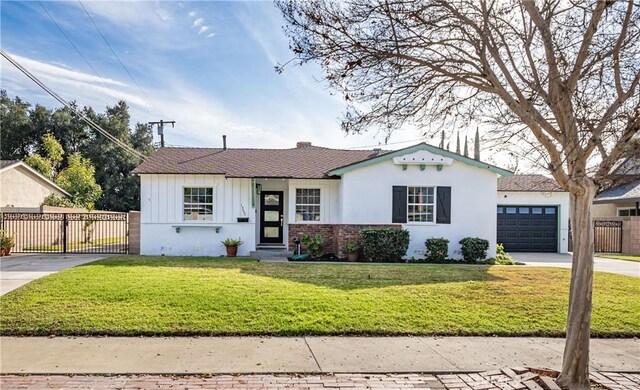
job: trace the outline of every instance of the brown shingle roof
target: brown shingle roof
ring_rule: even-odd
[[[498,178],[498,191],[520,191],[543,192],[564,192],[564,190],[558,186],[554,180],[545,176],[537,174],[530,174],[528,175],[521,175],[503,176]]]
[[[356,150],[348,150],[332,149],[314,146],[305,146],[291,149],[251,149],[237,148],[224,150],[220,148],[160,148],[135,169],[132,173],[141,174],[223,174],[229,177],[321,178],[329,177],[327,173],[331,170],[371,158],[388,152],[388,151]]]

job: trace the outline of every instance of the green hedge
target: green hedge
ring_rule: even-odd
[[[441,262],[447,259],[448,255],[448,248],[449,240],[445,238],[430,238],[425,241],[426,249],[426,260],[433,263]]]
[[[477,262],[486,259],[489,246],[488,240],[476,237],[467,237],[462,239],[459,243],[461,244],[461,250],[464,260],[468,262]]]
[[[380,229],[364,229],[360,232],[362,238],[361,243],[366,260],[370,262],[399,262],[406,253],[408,249],[410,239],[408,230],[392,228],[382,228]]]

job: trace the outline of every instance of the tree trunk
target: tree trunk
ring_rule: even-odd
[[[590,389],[589,374],[589,347],[592,301],[594,233],[592,222],[591,208],[595,195],[596,189],[594,184],[589,181],[582,186],[582,191],[571,193],[571,222],[573,238],[573,254],[566,338],[561,376],[556,380],[559,385],[574,390]]]

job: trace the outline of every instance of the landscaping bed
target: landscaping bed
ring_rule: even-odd
[[[403,265],[260,263],[253,260],[182,257],[121,256],[109,258],[63,271],[32,282],[0,298],[0,330],[3,335],[363,335],[491,335],[514,336],[563,336],[565,331],[570,270],[550,268],[433,265],[428,267]],[[594,279],[593,315],[592,335],[596,337],[640,337],[640,278],[596,272]]]

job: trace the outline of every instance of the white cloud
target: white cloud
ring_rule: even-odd
[[[196,19],[193,22],[192,27],[197,27],[202,26],[205,20],[203,20],[205,19],[201,17]]]
[[[209,30],[209,27],[207,26],[202,26],[199,31],[198,34],[202,34]]]
[[[9,54],[19,63],[67,101],[76,101],[83,105],[91,105],[97,108],[113,103],[118,100],[123,100],[141,107],[149,107],[149,103],[134,92],[129,85],[116,80],[92,75],[78,71],[66,69],[39,61],[16,55]],[[21,93],[35,93],[40,94],[44,93],[34,83],[7,61],[2,61],[2,85],[11,85]]]
[[[87,83],[95,83],[126,87],[127,85],[119,81],[108,78],[101,77],[73,70],[72,70],[66,65],[58,63],[55,65],[35,60],[9,53],[11,56],[28,70],[38,76],[48,76],[54,78],[58,78]]]
[[[196,11],[192,11],[188,13],[189,18],[190,17],[194,17],[197,16],[197,12]]]
[[[205,37],[210,38],[216,35],[215,33],[210,33]]]

